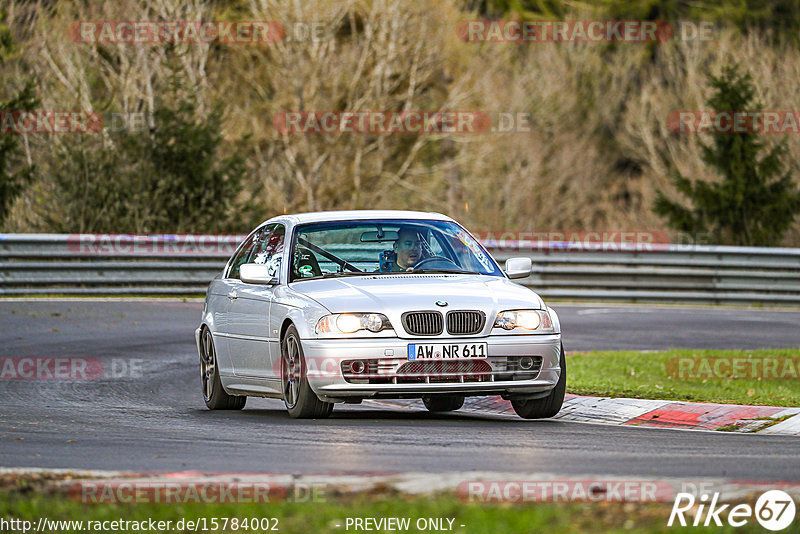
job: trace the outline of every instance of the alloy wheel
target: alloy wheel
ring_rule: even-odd
[[[297,338],[293,335],[289,335],[286,340],[285,345],[285,349],[282,358],[282,369],[283,391],[285,402],[288,407],[294,407],[297,402],[299,393],[301,373],[301,368],[300,353]]]
[[[205,400],[210,400],[213,394],[214,382],[214,378],[216,371],[216,356],[212,337],[210,331],[206,330],[204,334],[202,346],[203,350],[203,357],[201,360],[201,374],[203,385],[203,389]]]

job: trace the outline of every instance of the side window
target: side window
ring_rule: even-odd
[[[248,262],[259,264],[266,264],[268,267],[268,271],[271,276],[278,277],[284,249],[285,227],[280,224],[275,224],[266,226],[256,239]]]
[[[252,251],[253,247],[253,242],[258,235],[258,232],[250,236],[236,253],[231,263],[230,270],[227,278],[239,278],[239,271],[242,264],[246,263],[247,259]]]

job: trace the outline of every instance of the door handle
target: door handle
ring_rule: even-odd
[[[231,300],[232,301],[237,299],[238,297],[238,295],[236,291],[235,290],[231,290],[227,295],[230,301]]]

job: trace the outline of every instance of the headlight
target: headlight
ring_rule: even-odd
[[[547,310],[510,310],[499,313],[494,324],[494,328],[502,328],[506,330],[513,330],[516,328],[544,333],[549,332],[554,332],[552,321]]]
[[[348,333],[353,333],[363,328],[362,317],[348,314],[342,314],[337,317],[336,321],[336,325],[341,332]]]
[[[366,330],[375,333],[388,329],[392,329],[391,324],[386,316],[382,314],[372,313],[348,313],[346,314],[336,314],[324,316],[319,319],[315,329],[316,333],[338,333],[351,334],[362,330]]]

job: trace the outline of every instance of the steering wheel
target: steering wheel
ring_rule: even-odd
[[[421,266],[434,261],[444,261],[452,265],[458,269],[458,265],[451,260],[445,257],[441,256],[430,256],[422,259],[413,266],[412,269],[416,269],[421,267]]]

